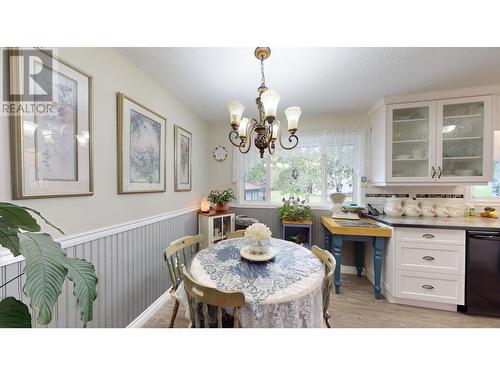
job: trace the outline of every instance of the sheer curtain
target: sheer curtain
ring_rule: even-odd
[[[353,199],[359,200],[359,177],[367,175],[367,163],[369,150],[368,139],[369,129],[365,127],[348,127],[344,128],[327,128],[319,130],[309,131],[298,130],[297,135],[300,141],[294,150],[284,150],[277,143],[275,156],[269,157],[267,149],[264,158],[267,169],[273,168],[273,176],[278,172],[274,170],[283,166],[275,160],[286,158],[300,158],[302,155],[307,158],[309,165],[303,166],[301,172],[305,174],[321,173],[321,186],[314,189],[319,188],[321,197],[316,197],[314,203],[329,203],[328,195],[334,191],[344,191],[341,187],[344,182],[339,174],[345,165],[352,169],[352,180],[357,191],[353,192]],[[241,186],[245,178],[245,161],[255,163],[260,159],[258,151],[252,144],[252,149],[246,154],[241,154],[237,149],[233,147],[233,181]],[[268,172],[266,184],[268,195],[271,189],[271,173]],[[287,146],[288,133],[282,135],[283,141]],[[277,183],[275,177],[273,177],[273,185]],[[321,160],[317,163],[317,154]],[[266,200],[270,201],[269,196]]]

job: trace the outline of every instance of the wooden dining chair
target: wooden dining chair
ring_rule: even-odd
[[[325,323],[328,328],[331,328],[329,320],[330,319],[330,315],[328,311],[331,289],[333,284],[333,279],[336,266],[336,261],[332,254],[327,251],[322,249],[315,245],[313,245],[311,249],[314,254],[319,258],[325,267],[325,280],[323,288],[323,314]]]
[[[245,230],[237,230],[233,232],[229,232],[227,235],[227,239],[239,238],[244,236]]]
[[[182,266],[182,271],[184,286],[187,296],[189,306],[190,318],[189,328],[241,328],[239,308],[245,305],[245,298],[243,293],[239,292],[228,292],[206,286],[195,281],[187,272],[185,266]],[[222,308],[232,308],[232,316],[224,312]],[[209,310],[216,315],[216,325],[215,319],[211,322]]]
[[[199,234],[194,236],[187,236],[176,240],[171,243],[164,252],[164,259],[166,263],[170,280],[172,286],[170,290],[171,295],[174,297],[175,301],[173,312],[171,318],[169,328],[173,327],[180,303],[176,297],[176,291],[182,280],[182,275],[181,266],[188,263],[188,262],[197,252],[203,239],[203,235]]]

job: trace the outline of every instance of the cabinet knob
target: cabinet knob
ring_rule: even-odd
[[[438,169],[438,178],[442,178],[441,177],[443,173],[441,166],[439,166]]]
[[[421,286],[423,287],[422,288],[430,290],[435,288],[431,285],[425,284]]]
[[[431,256],[424,256],[422,259],[430,261],[435,260],[435,258]]]
[[[434,166],[432,166],[431,169],[431,178],[435,178],[436,174],[436,170]]]
[[[432,234],[426,233],[427,234],[423,234],[422,237],[427,238],[434,238],[436,237]]]

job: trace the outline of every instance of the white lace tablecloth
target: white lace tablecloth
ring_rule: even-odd
[[[278,239],[271,239],[270,244],[276,251],[275,259],[265,263],[248,262],[240,257],[240,248],[248,244],[248,240],[244,238],[239,238],[220,242],[201,251],[193,258],[190,268],[190,272],[193,278],[199,282],[208,286],[230,291],[240,291],[245,294],[246,306],[240,309],[241,323],[243,327],[259,327],[263,328],[278,327],[287,328],[310,327],[322,327],[323,322],[322,309],[322,289],[324,277],[324,268],[320,261],[310,250],[290,242]],[[182,305],[187,309],[187,300],[183,284],[177,289],[177,297]]]

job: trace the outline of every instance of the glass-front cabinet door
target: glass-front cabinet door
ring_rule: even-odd
[[[436,102],[421,102],[417,103],[392,105],[388,107],[388,132],[387,163],[386,168],[388,172],[387,176],[389,182],[430,182],[435,180],[435,171],[434,167],[436,138],[435,139],[436,119]],[[377,145],[372,145],[372,147],[377,147]]]
[[[437,101],[437,142],[436,163],[437,173],[436,182],[459,182],[488,181],[491,175],[492,161],[491,157],[492,133],[492,96],[483,96],[457,99],[443,100]]]

